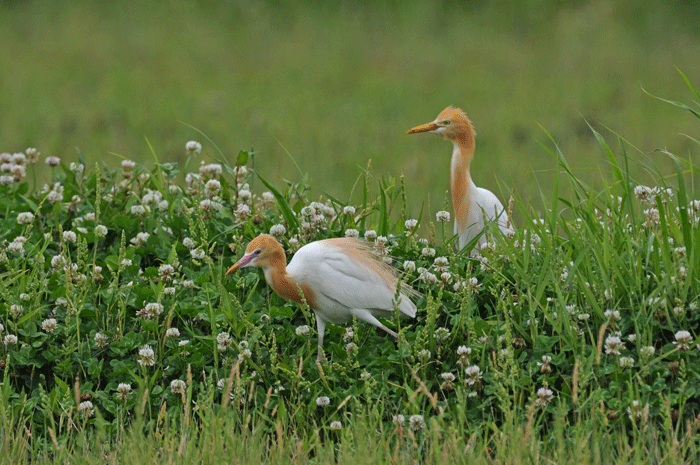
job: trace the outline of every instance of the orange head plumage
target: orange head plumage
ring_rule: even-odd
[[[227,275],[238,270],[238,269],[250,266],[263,268],[269,266],[281,265],[282,270],[286,265],[286,257],[283,249],[279,242],[271,236],[263,233],[251,241],[246,248],[245,254],[225,273]]]
[[[439,135],[446,139],[457,141],[464,138],[473,140],[476,135],[472,123],[461,109],[451,106],[447,106],[438,116],[435,120],[429,123],[414,127],[407,132],[407,134],[412,134],[424,132],[431,132]]]

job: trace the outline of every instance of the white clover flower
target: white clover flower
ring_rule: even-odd
[[[463,345],[462,345],[458,347],[457,352],[458,355],[463,358],[467,357],[471,354],[472,350],[472,349]]]
[[[4,330],[5,328],[3,327],[5,326],[0,323],[0,335]]]
[[[272,194],[272,192],[267,191],[262,193],[262,197],[265,202],[271,202],[275,200],[274,194]]]
[[[436,214],[436,220],[441,223],[448,222],[450,219],[450,213],[446,211],[438,211]]]
[[[202,248],[198,248],[190,251],[191,255],[191,256],[196,259],[203,259],[205,256],[206,255],[203,249]]]
[[[690,332],[683,330],[675,333],[675,339],[674,343],[680,351],[686,351],[690,349],[690,345],[692,344],[693,338]]]
[[[301,209],[301,214],[303,218],[310,219],[316,216],[316,211],[313,207],[309,206],[306,206]]]
[[[51,319],[47,319],[43,320],[42,325],[42,329],[47,333],[53,333],[57,327],[57,322],[55,318],[49,318]]]
[[[79,404],[78,410],[82,412],[85,412],[85,415],[90,416],[94,415],[94,407],[92,402],[88,400],[89,401],[84,401]]]
[[[222,332],[217,335],[217,346],[219,351],[222,352],[226,350],[232,343],[233,341],[229,333],[225,332]]]
[[[18,341],[18,339],[16,335],[8,334],[3,338],[4,345],[16,345]]]
[[[175,294],[176,292],[176,288],[174,287],[166,287],[163,289],[163,293],[166,295],[170,295],[171,296]]]
[[[375,241],[377,238],[377,234],[375,230],[366,230],[364,234],[364,238],[369,241]]]
[[[170,327],[172,328],[168,328],[166,332],[166,337],[179,337],[180,335],[178,328],[174,327]]]
[[[392,419],[393,423],[397,425],[397,426],[401,426],[405,423],[405,419],[404,415],[400,414],[396,415],[392,415]]]
[[[345,206],[343,210],[343,213],[350,216],[355,214],[356,210],[355,207],[351,206]]]
[[[482,377],[482,373],[478,365],[472,365],[465,368],[465,373],[467,377],[465,382],[470,386],[474,386]]]
[[[405,221],[405,229],[409,231],[409,232],[416,228],[418,221],[417,219],[409,219]]]
[[[451,383],[455,380],[455,376],[453,373],[445,372],[440,374],[441,378],[447,383]]]
[[[359,231],[356,229],[351,229],[346,229],[345,232],[345,237],[352,238],[358,238],[359,236]]]
[[[195,285],[194,281],[192,280],[184,280],[182,283],[183,287],[190,289],[193,289]]]
[[[655,208],[645,209],[643,213],[646,217],[645,226],[652,227],[656,225],[660,222],[659,210]]]
[[[54,156],[50,156],[45,159],[45,163],[50,167],[54,167],[59,165],[60,163],[60,158]]]
[[[17,223],[20,224],[29,224],[33,221],[34,217],[33,213],[29,212],[20,212],[17,217]]]
[[[642,356],[648,358],[654,355],[656,349],[652,346],[645,346],[640,349],[640,352]]]
[[[325,407],[329,405],[330,404],[330,400],[329,397],[325,396],[321,396],[316,398],[316,402],[317,406],[321,407]]]
[[[234,216],[238,219],[242,221],[246,220],[250,214],[250,208],[248,205],[244,204],[239,204],[237,208],[234,212]]]
[[[71,162],[70,165],[70,170],[76,174],[81,174],[84,170],[84,165],[79,163]]]
[[[146,214],[148,210],[146,209],[149,207],[142,205],[133,205],[131,208],[131,214],[134,215],[138,216],[142,216]]]
[[[298,336],[304,336],[309,334],[310,330],[309,326],[307,325],[300,325],[302,326],[298,326],[295,331]]]
[[[148,303],[144,308],[144,313],[146,314],[147,318],[153,318],[156,316],[161,315],[164,310],[164,308],[162,304],[158,303]]]
[[[441,328],[437,328],[434,332],[434,336],[437,342],[444,342],[448,340],[450,336],[450,332],[447,328],[443,327],[439,327]]]
[[[421,349],[423,350],[419,351],[418,356],[421,361],[427,361],[431,356],[431,352],[427,349]]]
[[[620,367],[624,369],[625,368],[633,368],[635,363],[634,358],[630,357],[620,357],[619,360]]]
[[[24,252],[24,243],[15,240],[8,244],[7,249],[10,252],[17,254],[23,254]]]
[[[218,192],[221,188],[221,182],[215,179],[209,179],[205,184],[204,188],[207,193],[214,194],[218,193]],[[240,197],[240,193],[239,191],[239,195]]]
[[[419,278],[420,279],[427,284],[435,284],[439,281],[435,274],[425,271],[427,272],[422,273]]]
[[[406,261],[404,262],[403,263],[403,269],[408,272],[410,273],[415,271],[416,270],[416,266],[414,261]]]
[[[647,186],[639,185],[634,188],[634,194],[636,198],[645,203],[649,203],[653,197],[652,194],[652,189]]]
[[[22,305],[14,304],[13,303],[10,307],[10,314],[15,318],[19,318],[22,314],[24,309]]]
[[[193,157],[201,153],[202,147],[201,143],[200,143],[196,141],[188,141],[186,144],[186,154]]]
[[[365,370],[360,375],[360,380],[365,381],[371,378],[371,373]]]
[[[329,427],[333,430],[337,430],[342,429],[342,423],[339,421],[335,421],[331,422]]]
[[[132,261],[131,259],[126,258],[121,261],[121,266],[125,267],[130,266],[131,266],[133,262]]]
[[[606,354],[611,355],[620,355],[621,351],[624,347],[625,343],[621,341],[620,337],[611,335],[606,338],[605,343],[605,350]]]
[[[155,352],[149,345],[145,345],[140,348],[139,353],[139,357],[138,363],[143,366],[151,366],[155,365]]]
[[[538,389],[536,394],[537,398],[534,403],[539,406],[546,406],[550,403],[553,398],[553,391],[548,388],[543,387]]]
[[[275,237],[279,237],[284,236],[285,233],[286,235],[286,229],[284,225],[280,224],[274,224],[270,229],[270,234]]]
[[[183,380],[177,379],[172,381],[171,380],[170,387],[173,394],[185,394],[186,384]]]
[[[470,277],[468,281],[468,286],[470,289],[472,294],[478,294],[480,291],[482,285],[481,285],[476,277]]]
[[[75,232],[71,231],[64,231],[63,234],[63,239],[65,242],[74,243],[77,241],[77,236]]]
[[[422,249],[422,256],[427,257],[434,257],[435,255],[435,249],[430,247],[426,247]]]
[[[424,418],[422,415],[417,415],[417,414],[409,417],[409,424],[410,428],[414,431],[418,431],[423,429],[425,427],[425,423]]]
[[[175,269],[172,265],[168,264],[163,264],[158,268],[158,273],[161,279],[167,282],[171,282],[173,278],[176,270]]]
[[[178,346],[183,347],[181,346],[186,346],[189,342],[189,340],[182,340],[178,342]]]
[[[182,242],[185,247],[189,249],[194,249],[196,245],[194,241],[190,238],[189,237],[185,237]]]
[[[145,245],[150,236],[150,234],[146,232],[139,232],[136,236],[129,241],[136,247],[141,247]]]
[[[96,226],[95,227],[94,232],[96,237],[104,237],[108,234],[108,230],[106,226],[100,224]]]
[[[120,383],[117,388],[118,396],[119,400],[125,401],[130,393],[132,392],[132,388],[130,384],[126,383]]]
[[[128,160],[122,160],[121,163],[122,168],[127,172],[131,171],[136,167],[136,163],[134,161]]]

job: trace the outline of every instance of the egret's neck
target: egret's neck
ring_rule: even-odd
[[[454,146],[451,163],[451,192],[454,210],[455,210],[455,230],[462,230],[468,226],[467,222],[471,206],[472,191],[475,187],[470,176],[470,164],[472,160],[474,152],[474,139],[473,135],[465,135],[453,141]]]
[[[309,307],[314,307],[313,292],[305,284],[296,282],[286,271],[286,260],[282,254],[282,260],[276,259],[272,260],[262,268],[267,282],[274,292],[284,299],[293,301],[302,304],[301,294],[299,293],[300,288]]]

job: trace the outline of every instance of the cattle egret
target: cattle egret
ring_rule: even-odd
[[[262,268],[267,282],[274,292],[287,300],[302,303],[302,294],[306,304],[315,312],[318,331],[318,358],[322,360],[324,331],[327,323],[341,324],[349,322],[355,315],[357,319],[371,324],[397,338],[396,333],[380,322],[377,317],[391,317],[395,311],[395,303],[402,314],[412,317],[416,315],[416,307],[409,297],[418,295],[409,287],[405,287],[395,302],[398,279],[396,270],[382,261],[380,256],[361,240],[349,238],[326,239],[307,244],[298,250],[287,266],[284,250],[279,242],[270,235],[262,234],[249,243],[243,256],[227,271],[227,275],[241,268],[250,266]]]
[[[432,122],[412,128],[407,134],[429,132],[437,134],[453,142],[453,150],[451,163],[451,191],[455,217],[454,232],[459,235],[459,248],[461,249],[482,231],[485,225],[485,219],[489,221],[497,220],[500,228],[505,232],[510,230],[508,216],[502,204],[494,194],[488,190],[476,186],[470,177],[470,165],[474,154],[476,134],[470,121],[461,109],[449,106],[440,113],[436,119]],[[479,238],[477,246],[481,246],[487,241],[483,235]]]

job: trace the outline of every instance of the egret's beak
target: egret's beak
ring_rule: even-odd
[[[226,276],[236,271],[240,268],[242,268],[250,265],[251,260],[257,255],[250,253],[252,254],[246,254],[239,260],[230,268],[228,270],[225,275]]]
[[[407,130],[407,134],[412,134],[424,132],[431,132],[437,130],[440,126],[435,122],[429,122],[431,123],[424,124],[413,128],[408,131]]]

